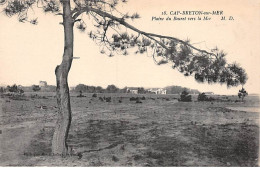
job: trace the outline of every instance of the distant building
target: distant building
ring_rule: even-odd
[[[158,88],[152,88],[148,90],[149,93],[160,94],[166,94],[167,92],[167,90],[166,89]]]
[[[214,95],[214,93],[212,92],[205,92],[206,95]]]
[[[45,81],[40,81],[39,84],[40,87],[46,87],[47,86],[47,82]]]
[[[130,93],[134,94],[138,94],[138,90],[130,90]]]
[[[75,87],[69,87],[70,92],[71,91],[74,91],[75,89]]]
[[[131,87],[127,88],[126,92],[128,93],[137,94],[138,94],[138,88],[134,87]]]
[[[157,93],[160,94],[166,94],[167,92],[167,90],[165,89],[158,89]]]

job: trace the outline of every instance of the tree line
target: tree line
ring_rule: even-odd
[[[127,87],[121,88],[118,87],[113,84],[109,85],[105,88],[103,88],[100,86],[91,86],[83,84],[78,84],[75,88],[70,91],[76,92],[93,93],[130,93],[130,92]],[[139,94],[144,94],[149,92],[143,88],[145,87],[137,87],[139,88],[135,88],[137,89]]]
[[[8,92],[18,93],[31,92],[36,92],[40,91],[45,92],[55,92],[56,90],[56,86],[50,85],[48,85],[44,87],[40,87],[39,85],[25,86],[24,86],[13,84],[14,85],[9,85],[5,87],[0,87],[0,91],[1,93]]]

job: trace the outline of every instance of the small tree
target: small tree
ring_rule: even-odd
[[[115,85],[111,84],[113,85],[108,85],[106,89],[106,92],[109,93],[115,93],[119,91],[119,87],[118,89]]]
[[[78,84],[75,88],[76,93],[77,92],[80,92],[81,90],[81,94],[83,92],[87,92],[87,90],[88,86],[83,84]]]
[[[243,89],[239,90],[238,95],[239,99],[240,97],[243,102],[244,99],[248,94],[246,90],[242,87],[242,88]]]
[[[192,101],[192,97],[193,96],[189,95],[189,93],[185,90],[181,93],[179,101],[186,102],[191,102]]]
[[[7,86],[7,90],[10,92],[12,92],[17,93],[18,91],[18,86],[15,84],[11,86]]]
[[[32,85],[32,90],[35,92],[42,90],[41,89],[39,85]]]

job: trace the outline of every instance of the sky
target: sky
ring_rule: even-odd
[[[259,67],[260,61],[259,56],[260,34],[259,30],[260,26],[260,0],[220,0],[216,1],[198,0],[194,1],[188,0],[145,0],[139,1],[129,0],[127,5],[119,5],[118,9],[123,12],[138,12],[142,18],[129,23],[140,29],[149,32],[176,37],[183,40],[190,39],[192,44],[197,47],[207,50],[217,46],[228,54],[226,58],[229,63],[236,62],[240,64],[246,71],[249,78],[245,86],[244,86],[249,93],[260,93],[260,71]],[[162,87],[174,85],[197,89],[202,92],[211,91],[217,94],[236,94],[242,86],[228,88],[224,85],[212,85],[197,83],[193,77],[185,77],[176,70],[172,69],[169,64],[159,66],[155,64],[152,58],[146,54],[141,55],[132,53],[126,56],[120,55],[109,57],[100,53],[100,47],[95,44],[87,35],[88,29],[92,23],[86,23],[87,27],[86,33],[82,33],[76,29],[74,31],[75,36],[74,43],[74,56],[81,59],[74,59],[69,76],[69,85],[74,86],[80,83],[105,87],[110,84],[114,84],[121,88],[126,86],[131,87]],[[63,50],[63,27],[59,23],[62,17],[49,14],[43,14],[38,8],[30,13],[33,17],[37,17],[39,22],[37,26],[26,23],[19,23],[16,17],[11,18],[4,16],[3,12],[0,13],[0,85],[6,85],[15,84],[27,85],[38,84],[41,80],[49,82],[47,83],[55,86],[55,76],[54,71],[56,66],[61,62]],[[211,16],[211,20],[191,21],[152,21],[152,17],[165,17],[160,14],[164,11],[198,11],[223,11],[222,16]],[[221,21],[223,15],[227,18],[232,16],[234,20]],[[167,15],[171,18],[175,15]],[[175,17],[185,17],[179,15]],[[198,17],[190,15],[188,17]]]

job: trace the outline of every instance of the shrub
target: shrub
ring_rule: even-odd
[[[200,93],[198,96],[198,101],[211,101],[215,100],[215,99],[211,97],[206,97],[208,96],[204,93]]]
[[[32,89],[34,92],[42,90],[41,89],[39,85],[34,85],[33,84]]]
[[[95,93],[91,96],[93,97],[97,97],[97,94]]]
[[[136,100],[136,103],[142,103],[142,101],[138,100]]]
[[[99,97],[99,100],[103,102],[105,100],[101,97]]]
[[[207,101],[207,97],[205,93],[200,93],[198,96],[198,101]]]
[[[181,94],[179,99],[177,100],[184,102],[191,102],[192,100],[191,94],[190,96],[189,94],[185,89]]]
[[[18,91],[18,87],[15,83],[13,86],[7,86],[7,90],[10,92],[12,92],[17,93]]]
[[[111,97],[107,97],[106,100],[106,102],[111,102]]]
[[[24,92],[24,90],[22,89],[18,89],[19,94],[23,94]]]
[[[132,97],[131,96],[130,101],[135,101],[140,100],[139,97]]]

